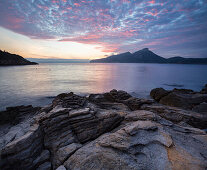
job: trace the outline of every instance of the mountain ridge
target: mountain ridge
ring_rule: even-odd
[[[165,58],[158,55],[151,51],[147,48],[144,48],[144,49],[137,51],[133,53],[127,52],[115,55],[110,56],[106,58],[91,60],[90,63],[155,63],[172,64],[207,64],[207,58],[185,58],[178,56],[169,58]]]
[[[17,65],[34,65],[39,64],[35,62],[31,62],[28,60],[19,55],[15,54],[12,54],[8,52],[0,50],[0,66],[4,66]]]

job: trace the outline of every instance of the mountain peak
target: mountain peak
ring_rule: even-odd
[[[144,48],[140,51],[149,51],[149,48]]]
[[[108,56],[110,57],[89,61],[92,63],[162,63],[179,64],[207,64],[207,58],[184,58],[179,56],[166,59],[156,54],[149,50],[149,48],[144,48],[134,53],[132,53],[128,52],[111,56]]]

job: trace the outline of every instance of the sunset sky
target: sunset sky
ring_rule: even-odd
[[[27,58],[54,58],[77,59],[90,59],[101,58],[107,55],[129,51],[134,52],[143,48],[147,47],[154,52],[163,57],[183,56],[184,57],[207,57],[207,0],[113,0],[0,0],[0,49],[19,54]]]

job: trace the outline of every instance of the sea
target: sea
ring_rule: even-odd
[[[207,65],[162,64],[120,63],[113,64],[109,63],[105,64],[87,63],[44,63],[39,65],[17,66],[4,66],[0,67],[0,110],[4,110],[6,107],[23,105],[44,106],[50,104],[56,95],[63,93],[73,92],[80,95],[87,95],[91,93],[100,93],[107,92],[113,89],[122,90],[126,91],[135,97],[146,98],[150,98],[150,91],[154,88],[161,87],[166,89],[183,88],[191,89],[199,92],[206,83],[207,85]]]

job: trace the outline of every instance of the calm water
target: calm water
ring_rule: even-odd
[[[150,90],[157,87],[163,87],[167,89],[180,88],[189,88],[195,90],[200,90],[203,85],[207,83],[207,65],[181,65],[159,64],[89,64],[91,63],[83,64],[66,64],[43,64],[32,66],[16,66],[0,67],[0,110],[4,109],[5,107],[25,104],[32,104],[36,106],[42,106],[51,102],[53,96],[57,95],[60,93],[72,91],[79,94],[83,94],[105,92],[115,88],[127,91],[133,95],[139,97],[149,97]]]

